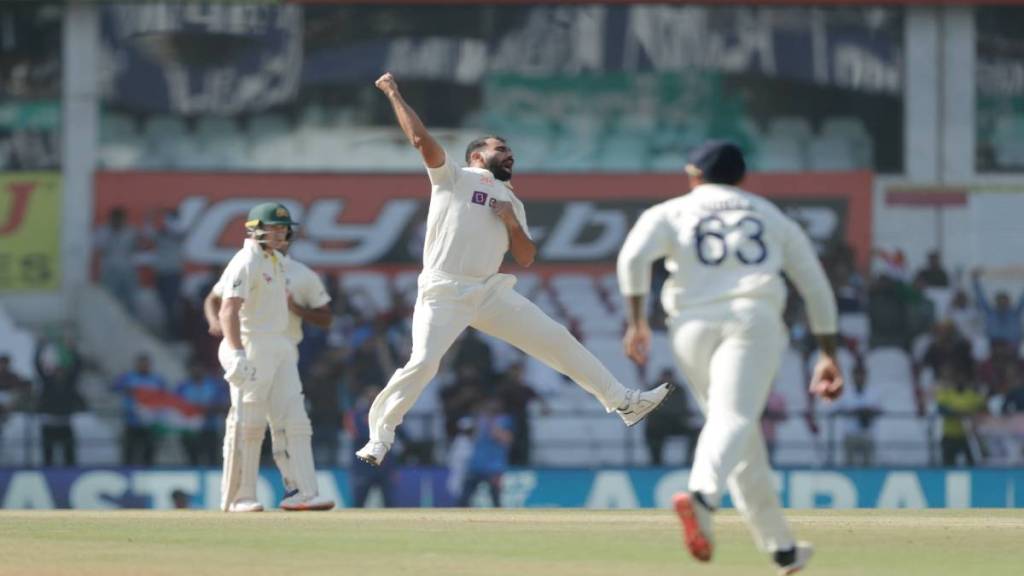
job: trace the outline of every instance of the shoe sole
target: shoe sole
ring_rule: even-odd
[[[683,526],[685,543],[692,556],[698,561],[707,562],[711,560],[713,549],[712,544],[702,532],[694,508],[693,502],[689,494],[680,494],[674,497],[674,508]]]
[[[237,509],[229,509],[227,513],[248,513],[263,512],[265,508],[261,507],[250,509],[245,510]]]
[[[668,390],[664,396],[649,410],[639,419],[634,422],[630,423],[626,423],[627,428],[630,428],[642,422],[652,413],[659,408],[664,401],[676,390],[676,386],[669,383]]]
[[[320,511],[327,511],[332,510],[335,506],[334,502],[327,503],[316,505],[308,505],[304,504],[296,505],[282,505],[281,509],[288,512]]]
[[[780,569],[778,573],[782,576],[788,576],[794,574],[801,571],[806,565],[801,565],[799,566],[795,566],[793,567]]]
[[[372,466],[378,467],[381,463],[371,456],[366,456],[355,453],[356,457],[361,461]]]

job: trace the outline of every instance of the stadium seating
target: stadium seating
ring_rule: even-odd
[[[783,356],[774,386],[775,390],[784,397],[787,413],[792,415],[807,411],[809,408],[806,382],[810,373],[805,371],[800,355],[795,349],[787,349]]]
[[[189,167],[194,159],[193,152],[195,148],[192,138],[183,120],[179,117],[171,115],[157,115],[146,120],[143,130],[143,135],[146,145],[146,152],[152,159],[151,166],[161,166],[174,169]]]
[[[532,456],[535,463],[539,465],[570,467],[574,466],[585,467],[590,465],[590,450],[583,450],[579,448],[578,440],[581,436],[582,428],[578,419],[565,414],[546,416],[538,416],[533,419],[533,438],[543,438],[544,442],[534,442]]]
[[[591,275],[575,274],[562,274],[553,278],[549,283],[556,298],[561,306],[584,334],[609,334],[621,336],[623,325],[621,319],[612,315],[608,307],[604,303]]]
[[[549,139],[549,151],[543,165],[534,167],[548,171],[583,171],[593,169],[597,162],[596,158],[601,146],[601,122],[586,110],[559,100],[559,110],[553,111],[552,116],[556,122]],[[512,141],[513,149],[518,154],[521,147],[518,142]]]
[[[294,165],[302,155],[299,149],[298,140],[294,137],[293,128],[285,117],[274,114],[267,114],[250,119],[247,133],[248,153],[256,168],[261,169],[279,169],[284,166]]]
[[[520,171],[549,172],[600,171],[679,171],[685,163],[687,151],[709,137],[733,139],[749,149],[752,168],[763,171],[844,170],[872,167],[874,144],[862,120],[849,116],[825,117],[817,134],[806,117],[786,116],[769,119],[763,132],[752,117],[737,116],[729,126],[715,128],[699,118],[657,118],[630,105],[622,116],[612,119],[565,105],[559,98],[533,108],[514,101],[504,113],[468,111],[457,127],[435,127],[431,131],[447,150],[461,152],[464,145],[484,131],[493,131],[510,138]],[[408,172],[419,170],[420,160],[396,126],[359,124],[366,113],[354,107],[330,107],[311,102],[296,109],[294,122],[277,112],[257,114],[246,120],[217,116],[200,116],[191,130],[179,116],[159,115],[144,120],[141,132],[131,117],[115,113],[103,114],[100,162],[111,168],[253,169],[258,170]],[[1024,131],[1024,125],[1013,115],[999,119],[992,141],[1001,163],[1021,163],[1019,147],[1013,145]]]
[[[241,168],[245,166],[248,159],[248,152],[245,145],[246,139],[239,130],[236,122],[229,117],[206,116],[198,120],[196,128],[196,139],[198,147],[197,167],[206,169]]]
[[[615,132],[607,135],[603,140],[603,145],[597,157],[597,163],[591,168],[602,171],[642,171],[647,169],[650,156],[647,149],[650,138],[648,134],[636,132]]]
[[[773,138],[786,138],[801,141],[806,141],[811,138],[813,131],[809,121],[805,118],[792,116],[785,116],[771,119],[768,123],[767,136]]]
[[[916,410],[912,382],[911,364],[906,353],[899,348],[878,348],[870,351],[867,356],[867,369],[868,385],[877,388],[882,394],[885,399],[887,411],[902,414],[913,414]]]
[[[541,466],[638,465],[649,461],[642,427],[626,430],[618,419],[608,414],[590,394],[540,362],[486,336],[501,367],[522,360],[526,366],[524,380],[545,398],[553,413],[545,416],[533,408],[535,462]],[[556,274],[545,280],[533,273],[520,274],[516,288],[561,322],[570,322],[579,328],[585,345],[625,386],[645,389],[654,384],[662,369],[670,369],[681,383],[666,332],[655,332],[648,363],[641,372],[621,352],[623,317],[616,276],[612,271],[596,276],[577,273]],[[878,443],[876,459],[879,463],[925,465],[930,462],[929,420],[916,417],[909,356],[898,348],[880,348],[866,354],[869,384],[882,390],[887,415],[879,419],[876,428]],[[826,465],[831,441],[833,464],[842,464],[842,447],[820,405],[817,409],[818,435],[811,432],[804,415],[811,407],[806,390],[806,381],[817,355],[811,354],[806,365],[796,349],[786,350],[774,386],[784,399],[788,418],[777,425],[775,461],[782,466]],[[374,310],[382,310],[389,306],[392,285],[411,303],[415,295],[417,273],[410,271],[392,277],[378,272],[351,272],[342,276],[342,288],[354,298]],[[863,343],[868,341],[869,327],[864,314],[844,314],[839,323],[844,334]],[[413,412],[426,415],[438,411],[438,399],[428,394]],[[851,352],[844,348],[839,351],[841,367],[849,378],[855,360]],[[665,450],[679,460],[685,447],[681,439]],[[429,434],[429,429],[417,429],[416,434]],[[587,320],[596,316],[604,318],[600,321]]]
[[[824,463],[822,440],[811,432],[804,418],[792,414],[789,418],[777,424],[776,431],[774,462],[779,465],[788,466],[818,466]]]
[[[823,136],[840,138],[848,141],[853,157],[853,166],[859,168],[867,168],[874,165],[873,143],[871,137],[860,118],[843,116],[825,118],[822,123],[821,132]]]
[[[1024,148],[1020,144],[1024,139],[1024,115],[1016,114],[1006,114],[996,117],[994,132],[992,136],[992,144],[995,150],[996,162],[998,166],[1006,168],[1024,166]]]
[[[640,465],[649,461],[642,426],[627,430],[588,393],[547,366],[504,343],[484,335],[491,348],[499,372],[520,361],[525,364],[524,380],[544,398],[554,413],[545,416],[533,408],[535,451],[537,465],[569,466],[612,465]],[[628,388],[647,388],[655,384],[663,369],[671,370],[679,383],[684,382],[676,367],[667,332],[655,331],[648,363],[641,372],[623,355],[620,341],[625,320],[615,272],[609,271],[597,275],[569,272],[545,277],[529,272],[518,275],[517,289],[560,322],[576,329],[586,347]],[[865,352],[870,387],[877,386],[883,393],[886,414],[876,425],[879,463],[929,464],[931,455],[930,420],[914,416],[916,410],[909,356],[898,348],[881,348]],[[799,352],[789,348],[784,355],[774,387],[784,398],[788,418],[776,426],[776,462],[781,465],[827,465],[829,429],[821,404],[817,408],[820,430],[816,437],[810,430],[803,415],[811,408],[805,387],[811,364],[805,364]],[[338,276],[339,287],[357,308],[376,314],[390,310],[397,292],[408,307],[415,303],[418,270],[409,270],[393,274],[378,271],[352,270]],[[443,424],[436,416],[440,411],[439,382],[432,383],[412,411],[407,432],[415,438],[440,438]],[[839,322],[844,335],[866,343],[869,327],[863,314],[843,314]],[[209,273],[191,273],[186,278],[185,292],[190,293],[209,281]],[[680,439],[666,448],[667,464],[678,464],[686,442]],[[11,339],[10,320],[0,310],[0,346]],[[32,339],[28,336],[20,361],[31,374]],[[841,348],[840,363],[849,378],[854,360],[850,352]],[[116,411],[116,403],[106,402],[97,391],[84,391],[97,396],[89,404]],[[843,461],[838,438],[832,438],[834,464]],[[105,462],[107,457],[99,448],[90,457]],[[13,433],[3,438],[23,438],[25,433]],[[917,347],[927,346],[928,338],[923,336]],[[926,387],[929,380],[928,370],[921,376]],[[102,429],[89,434],[104,438]],[[816,357],[813,353],[807,361],[813,363]]]
[[[841,136],[823,135],[811,139],[808,148],[808,169],[815,171],[838,171],[851,170],[857,167],[857,160],[850,142]]]
[[[351,271],[340,276],[341,289],[350,299],[353,305],[358,309],[365,310],[377,314],[381,313],[389,309],[391,304],[391,294],[389,278],[384,273]]]
[[[393,281],[395,289],[402,295],[403,302],[408,306],[414,306],[418,291],[418,282],[419,272],[408,271],[410,272],[402,272],[396,275]]]
[[[770,135],[760,142],[752,163],[757,170],[787,172],[800,171],[805,168],[804,145],[802,141],[790,135]]]
[[[870,340],[870,320],[867,314],[861,313],[842,313],[839,317],[838,325],[840,334],[845,338],[853,339],[861,347],[866,346]]]
[[[879,417],[875,426],[876,454],[876,462],[882,465],[905,466],[926,466],[931,464],[931,447],[934,443],[930,438],[930,425],[928,420],[911,416],[897,415]]]
[[[626,386],[635,388],[644,387],[639,380],[639,373],[636,367],[623,353],[621,336],[602,335],[604,336],[592,336],[585,339],[584,344],[605,366],[616,378]]]

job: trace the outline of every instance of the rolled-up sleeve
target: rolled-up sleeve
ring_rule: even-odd
[[[637,296],[647,294],[651,286],[651,266],[654,261],[668,254],[670,249],[671,228],[658,209],[652,208],[643,213],[629,232],[617,259],[617,273],[620,291],[625,296]]]
[[[791,220],[785,219],[786,228],[783,270],[802,297],[806,305],[806,311],[811,331],[815,334],[833,334],[837,332],[838,314],[835,296],[819,257],[809,239],[800,226]]]
[[[427,173],[434,192],[441,191],[453,191],[458,175],[458,167],[452,162],[449,154],[445,151],[445,162],[440,166],[433,168],[426,166]]]

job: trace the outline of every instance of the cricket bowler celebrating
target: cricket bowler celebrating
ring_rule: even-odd
[[[232,258],[211,294],[222,299],[216,319],[211,317],[214,301],[208,300],[206,308],[213,332],[215,319],[224,335],[218,355],[231,391],[231,404],[225,432],[221,509],[233,512],[261,511],[264,507],[255,499],[261,447],[269,417],[274,435],[274,456],[289,492],[280,507],[287,510],[326,510],[334,507],[333,501],[319,497],[311,445],[312,428],[306,412],[297,367],[297,341],[301,339],[301,318],[323,322],[323,309],[329,300],[322,286],[308,286],[308,276],[293,262],[287,264],[280,250],[287,248],[294,224],[285,206],[277,203],[263,203],[250,210],[246,224],[248,237],[242,249]],[[293,269],[292,278],[306,279],[289,294],[287,267]],[[295,296],[304,299],[301,305],[295,301]]]
[[[616,411],[629,427],[639,422],[662,402],[671,389],[667,384],[646,392],[627,389],[563,327],[514,290],[515,276],[497,273],[507,250],[519,265],[530,266],[537,252],[528,231],[524,207],[509,183],[515,158],[504,139],[490,135],[469,143],[465,157],[468,167],[459,168],[427,130],[412,108],[405,102],[392,75],[384,74],[375,84],[388,97],[403,132],[422,157],[432,184],[424,249],[424,268],[418,280],[418,293],[412,319],[412,350],[408,364],[398,369],[374,401],[369,412],[370,440],[355,456],[368,463],[379,466],[393,442],[396,428],[439,368],[440,361],[459,334],[469,326],[506,341],[562,373],[596,397],[608,412]]]
[[[683,525],[687,547],[698,561],[710,561],[713,550],[712,514],[719,505],[726,485],[761,549],[772,555],[780,574],[793,574],[806,565],[814,549],[809,544],[795,541],[781,510],[759,422],[788,339],[782,316],[787,291],[779,272],[784,272],[805,300],[810,326],[818,341],[820,352],[809,389],[826,400],[839,397],[844,383],[836,360],[837,311],[834,296],[815,251],[801,227],[769,201],[736,187],[745,176],[745,162],[739,148],[729,142],[711,141],[691,153],[687,167],[692,191],[645,210],[629,233],[617,260],[620,288],[627,301],[628,328],[623,342],[628,356],[637,363],[645,363],[652,336],[644,313],[644,298],[650,287],[651,263],[664,256],[669,275],[660,298],[669,318],[670,341],[678,364],[707,419],[698,440],[687,493],[676,494],[673,503]]]

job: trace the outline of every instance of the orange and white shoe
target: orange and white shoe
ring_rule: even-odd
[[[702,562],[707,562],[711,560],[714,546],[711,511],[706,507],[691,493],[679,493],[674,496],[673,500],[674,508],[682,524],[686,546],[695,559]]]
[[[280,501],[280,509],[287,511],[326,511],[335,508],[335,501],[319,496],[306,496],[299,493],[296,493]]]
[[[796,573],[805,567],[813,555],[814,549],[810,542],[797,542],[791,553],[788,551],[785,553],[775,552],[775,561],[778,566],[778,576],[788,576]]]

